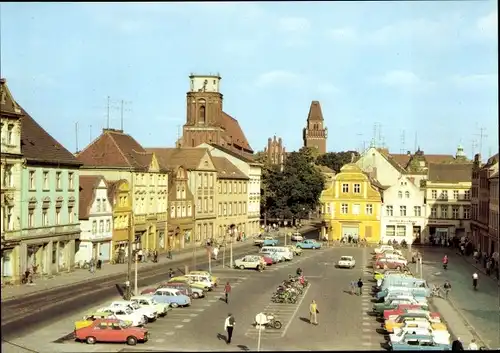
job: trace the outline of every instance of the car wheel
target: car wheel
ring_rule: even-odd
[[[239,267],[242,271],[243,269],[244,271],[245,267],[244,265],[240,265]]]
[[[397,266],[396,269],[399,271],[401,271],[401,266]]]
[[[177,308],[179,305],[176,303],[171,303],[171,307],[173,308]]]
[[[96,339],[95,337],[91,336],[90,336],[86,338],[86,343],[89,344],[95,344],[97,340]]]
[[[193,299],[198,299],[199,298],[199,294],[197,292],[193,292],[192,295]]]
[[[133,346],[137,344],[137,338],[133,336],[129,336],[128,338],[127,336],[127,344]]]

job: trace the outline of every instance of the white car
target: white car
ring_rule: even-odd
[[[249,255],[248,255],[234,261],[234,266],[235,268],[244,269],[255,269],[257,270],[265,268],[266,264],[261,256]]]
[[[146,296],[135,296],[131,298],[131,301],[138,304],[141,308],[146,308],[150,310],[158,312],[158,316],[164,317],[171,309],[169,304],[156,302],[153,298]]]
[[[133,301],[119,300],[120,301],[115,301],[110,304],[109,307],[117,307],[128,308],[144,316],[149,320],[152,321],[156,320],[158,316],[158,312],[153,308],[141,307],[138,303]]]
[[[135,311],[134,311],[127,307],[118,307],[106,307],[98,309],[97,312],[109,313],[114,316],[118,319],[125,321],[131,322],[133,326],[144,326],[147,322],[147,318],[143,315]]]
[[[436,343],[450,345],[450,333],[445,330],[436,330],[432,329],[432,326],[427,323],[428,327],[424,322],[420,327],[420,322],[414,324],[408,325],[402,328],[394,328],[394,333],[389,335],[391,343],[397,343],[402,341],[407,333],[421,335],[431,335]]]
[[[389,250],[393,251],[394,249],[392,245],[381,245],[381,246],[377,248],[374,250],[375,254],[378,254],[387,251],[385,250]]]
[[[355,260],[353,256],[341,256],[341,257],[338,262],[337,265],[338,268],[348,268],[350,269],[355,267]]]
[[[304,238],[301,233],[297,232],[293,234],[292,233],[291,240],[294,241],[303,241],[304,239]]]

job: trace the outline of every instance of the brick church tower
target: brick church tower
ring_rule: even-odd
[[[304,147],[316,148],[320,154],[325,154],[326,152],[327,129],[324,125],[324,120],[321,108],[319,101],[312,101],[310,108],[309,113],[307,120],[307,126],[303,130],[303,135]]]

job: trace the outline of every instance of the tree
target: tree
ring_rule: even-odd
[[[351,162],[353,154],[355,158],[359,157],[359,153],[355,151],[344,151],[342,152],[330,152],[322,155],[317,158],[316,161],[317,164],[325,166],[333,170],[337,173],[339,173],[342,166]]]
[[[319,198],[324,186],[324,179],[322,173],[315,168],[313,155],[309,149],[304,148],[297,152],[293,152],[288,155],[281,172],[279,166],[267,166],[263,168],[262,179],[262,199],[261,203],[262,211],[268,218],[289,219],[305,218],[309,212],[315,210],[319,203]]]

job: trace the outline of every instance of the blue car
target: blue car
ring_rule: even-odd
[[[420,335],[406,334],[403,339],[399,342],[391,342],[390,344],[393,351],[424,350],[451,350],[451,346],[447,344],[440,344],[436,343],[430,335]]]
[[[266,237],[263,242],[262,245],[263,247],[268,246],[277,246],[279,242],[277,239],[270,237]]]
[[[160,303],[168,303],[171,307],[175,308],[181,306],[189,306],[191,303],[191,299],[187,296],[181,293],[178,289],[165,287],[157,289],[152,295],[152,298],[156,301]]]
[[[314,240],[310,239],[305,239],[304,241],[296,243],[296,247],[302,249],[320,249],[322,245],[322,244]]]

